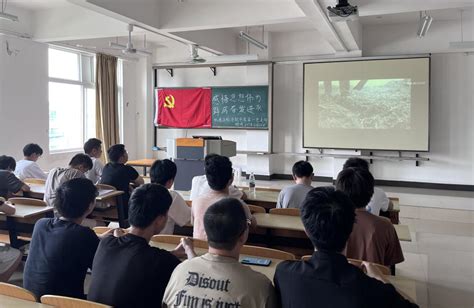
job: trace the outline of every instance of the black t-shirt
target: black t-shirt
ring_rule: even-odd
[[[94,260],[91,283],[88,295],[89,300],[117,307],[161,307],[163,295],[174,268],[181,262],[176,257],[167,251],[149,246],[145,239],[131,234],[128,234],[118,238],[111,236],[102,239],[97,250]]]
[[[124,201],[128,201],[129,197],[129,183],[137,179],[139,175],[137,171],[132,167],[127,165],[116,163],[107,163],[104,167],[102,173],[100,183],[109,185],[114,186],[118,190],[124,191],[125,194],[123,196]]]
[[[38,299],[43,295],[48,294],[74,297],[79,298],[85,298],[84,291],[84,281],[87,269],[92,267],[93,258],[100,240],[91,229],[69,221],[65,221],[57,218],[45,218],[37,221],[34,228],[32,239],[30,244],[30,248],[24,271],[24,287],[35,294]]]
[[[274,278],[274,284],[281,301],[281,308],[310,308],[314,307],[329,308],[335,307],[342,308],[377,308],[381,307],[400,308],[410,308],[418,306],[404,299],[391,284],[385,284],[364,274],[360,269],[348,263],[346,258],[340,254],[319,251],[314,253],[310,261],[282,261],[277,267]]]
[[[11,172],[6,170],[0,170],[0,197],[8,198],[9,194],[19,192],[22,187],[25,184],[17,178],[14,173]]]

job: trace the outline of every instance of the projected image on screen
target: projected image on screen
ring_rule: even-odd
[[[411,91],[411,84],[410,79],[373,79],[369,80],[359,80],[319,81],[319,128],[327,128],[366,129],[410,129]]]

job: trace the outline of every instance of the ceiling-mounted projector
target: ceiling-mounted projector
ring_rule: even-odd
[[[359,16],[358,7],[356,6],[350,5],[347,0],[338,0],[337,5],[333,7],[329,6],[327,8],[328,12],[328,16],[331,22],[352,21],[357,20]]]

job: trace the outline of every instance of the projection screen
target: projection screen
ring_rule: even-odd
[[[409,151],[429,151],[429,107],[430,57],[414,58],[307,63],[304,64],[303,140],[303,147],[310,148],[390,150]]]

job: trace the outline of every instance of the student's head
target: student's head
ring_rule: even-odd
[[[79,154],[74,155],[74,156],[69,163],[69,167],[76,169],[84,173],[92,169],[92,160],[89,156],[89,155],[79,153]]]
[[[175,177],[177,173],[177,169],[176,164],[172,161],[168,159],[162,160],[156,160],[152,165],[150,171],[150,175],[151,183],[161,184],[162,185],[169,189],[173,184]]]
[[[14,158],[10,156],[9,156],[4,155],[0,156],[0,170],[14,171],[16,167],[16,162]]]
[[[347,159],[343,166],[343,169],[352,168],[361,168],[367,170],[369,170],[369,165],[367,161],[363,159],[355,157],[350,157],[352,158]]]
[[[342,170],[338,175],[336,182],[336,189],[343,192],[351,199],[354,204],[356,208],[362,208],[366,206],[369,202],[374,192],[374,178],[368,170],[360,168],[348,168]]]
[[[232,251],[238,245],[244,245],[247,239],[249,222],[247,218],[241,202],[234,198],[224,198],[210,206],[205,213],[204,218],[204,225],[210,247],[217,249]]]
[[[25,158],[32,161],[37,161],[42,154],[43,154],[43,150],[42,149],[38,144],[31,143],[26,145],[25,145],[23,149],[23,153]]]
[[[135,189],[130,198],[129,203],[129,222],[131,226],[141,229],[153,228],[153,234],[158,234],[164,227],[167,221],[167,214],[172,202],[172,197],[166,188],[159,184],[152,183],[143,185]]]
[[[62,217],[69,219],[74,219],[83,218],[92,212],[95,204],[95,199],[97,195],[97,189],[94,184],[90,180],[83,178],[76,178],[65,182],[56,189],[56,197],[54,201],[54,206]]]
[[[109,147],[109,148],[107,152],[108,157],[111,162],[116,163],[120,163],[125,164],[128,160],[128,154],[123,144],[116,144]]]
[[[343,192],[337,191],[332,187],[317,187],[308,192],[301,206],[301,218],[307,234],[315,247],[319,250],[325,250],[335,252],[341,252],[345,247],[347,241],[351,233],[355,219],[355,212],[353,203]]]
[[[299,178],[307,178],[311,179],[313,174],[313,168],[311,164],[309,162],[301,160],[295,163],[292,168],[292,173],[295,180]]]
[[[102,153],[102,141],[96,138],[91,138],[85,142],[84,147],[84,152],[91,157],[97,158],[101,157]]]
[[[208,183],[211,189],[217,191],[221,191],[228,187],[232,183],[233,179],[233,173],[232,164],[229,158],[227,157],[214,154],[209,154],[205,159],[205,172]]]

